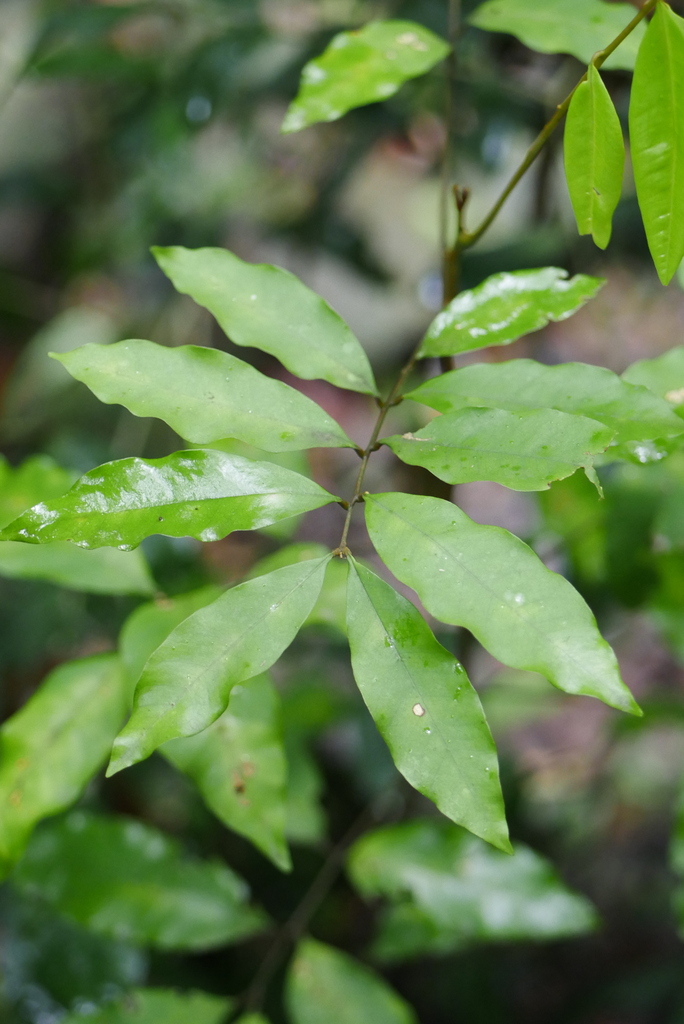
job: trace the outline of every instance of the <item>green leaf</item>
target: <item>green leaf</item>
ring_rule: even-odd
[[[125,687],[120,664],[117,656],[106,654],[63,664],[49,675],[36,692],[19,711],[6,721],[0,730],[0,877],[4,877],[10,867],[21,855],[36,824],[44,818],[66,809],[78,799],[87,784],[106,762],[114,739],[126,712]]]
[[[499,848],[512,853],[508,837],[495,748],[479,699],[461,665],[437,641],[426,623],[411,603],[373,573],[352,561],[349,570],[348,627],[354,675],[368,708],[391,751],[396,766],[408,782],[434,802],[445,815]]]
[[[684,20],[674,14],[667,4],[662,2],[657,5],[639,52],[634,74],[629,115],[631,149],[637,195],[652,257],[661,282],[666,285],[672,279],[684,257]]]
[[[196,346],[168,348],[143,340],[128,340],[109,346],[87,345],[63,355],[55,355],[73,377],[86,384],[100,400],[108,404],[121,404],[135,415],[162,419],[183,438],[196,444],[208,444],[231,436],[266,451],[279,452],[319,447],[354,447],[340,426],[313,401],[284,383],[267,377],[245,362],[219,350]]]
[[[548,323],[567,319],[595,295],[606,281],[580,274],[569,280],[566,271],[551,267],[541,269],[499,273],[490,277],[474,289],[462,292],[437,316],[428,330],[419,351],[419,358],[447,356],[497,345],[507,345],[526,334],[540,329]]]
[[[333,627],[346,635],[346,609],[347,569],[343,560],[335,558],[328,565],[322,589],[318,600],[305,625],[324,625]],[[254,578],[282,567],[313,558],[325,556],[330,551],[325,545],[309,542],[304,542],[285,546],[275,553],[258,561],[250,571],[247,578]]]
[[[242,346],[253,346],[276,357],[294,374],[304,379],[324,379],[341,388],[376,395],[377,389],[367,356],[347,325],[329,305],[288,271],[269,265],[255,265],[244,262],[227,250],[216,248],[191,250],[180,247],[152,249],[161,268],[179,292],[189,295],[213,314],[232,342]]]
[[[493,656],[511,667],[535,671],[566,692],[593,696],[614,707],[638,715],[639,708],[621,679],[615,655],[600,634],[589,607],[566,579],[548,570],[529,547],[506,530],[473,522],[457,506],[441,499],[400,494],[365,495],[366,518],[371,538],[380,556],[399,580],[416,590],[427,610],[439,620],[468,628]]]
[[[668,402],[678,416],[684,418],[684,346],[678,346],[655,358],[641,360],[631,365],[622,375],[623,379],[633,385],[641,385],[647,388]]]
[[[372,21],[359,30],[343,32],[335,36],[324,53],[304,66],[299,93],[290,106],[282,128],[283,133],[295,132],[318,122],[336,121],[351,109],[384,100],[395,94],[407,80],[423,75],[446,57],[450,51],[450,45],[422,25],[409,21]]]
[[[263,914],[247,906],[248,886],[220,861],[200,861],[184,854],[178,844],[157,830],[129,818],[96,815],[79,811],[57,821],[43,825],[33,838],[24,857],[12,876],[15,885],[41,898],[70,919],[98,934],[143,945],[172,950],[206,950],[253,935],[264,923]]]
[[[600,0],[497,0],[489,0],[479,6],[469,20],[470,24],[488,31],[508,33],[514,35],[530,48],[546,53],[569,53],[587,65],[598,50],[603,49],[613,41],[634,17],[636,9],[627,3],[606,3]],[[644,34],[644,26],[640,23],[605,63],[605,67],[632,70],[635,64],[638,48]]]
[[[550,409],[526,410],[518,413],[500,409],[466,408],[435,418],[419,432],[386,438],[382,441],[405,463],[424,467],[441,479],[453,484],[479,480],[491,480],[520,491],[548,489],[551,482],[570,476],[581,466],[588,472],[593,471],[594,457],[606,450],[614,435],[612,430],[594,420]]]
[[[210,585],[172,599],[164,598],[140,606],[128,617],[121,631],[119,639],[119,652],[126,674],[132,702],[133,692],[149,657],[178,625],[196,611],[215,601],[223,592],[222,588]]]
[[[287,985],[286,1000],[293,1024],[357,1024],[417,1024],[413,1011],[379,976],[357,961],[336,949],[307,938],[299,945],[291,967]]]
[[[282,870],[291,871],[291,861],[285,837],[287,764],[282,743],[279,694],[267,676],[261,675],[233,687],[227,711],[210,727],[197,735],[172,741],[159,750],[167,759],[196,783],[207,805],[225,825],[249,839]]]
[[[101,466],[84,475],[63,498],[41,503],[22,515],[0,533],[0,540],[19,540],[39,543],[68,539],[85,547],[116,546],[126,549],[134,548],[147,536],[158,534],[175,537],[190,536],[203,541],[216,541],[232,531],[256,529],[336,500],[332,495],[305,477],[269,463],[258,463],[210,450],[181,451],[159,460],[126,459]]]
[[[596,245],[603,250],[608,246],[612,231],[612,218],[621,196],[625,159],[625,149],[621,124],[610,96],[595,65],[589,64],[587,80],[580,85],[574,94],[568,111],[564,139],[564,157],[566,177],[571,200],[580,235],[591,234]]]
[[[250,1014],[240,1017],[234,1024],[269,1024],[269,1021],[262,1014]]]
[[[114,549],[86,550],[66,541],[43,544],[38,547],[23,543],[7,541],[0,543],[0,576],[19,579],[40,579],[63,587],[91,593],[108,594],[136,594],[149,595],[155,591],[155,585],[143,556],[139,551],[121,551]]]
[[[148,660],[136,690],[134,708],[131,718],[115,742],[108,774],[113,774],[147,757],[164,742],[183,736],[191,736],[207,728],[226,710],[232,687],[269,669],[294,639],[318,598],[329,556],[288,567],[236,586],[180,623]]]
[[[486,941],[552,940],[584,934],[596,927],[597,915],[587,899],[566,889],[549,862],[524,845],[518,843],[512,858],[481,843],[447,822],[434,819],[421,819],[382,828],[360,838],[349,853],[348,870],[353,884],[366,898],[385,896],[395,903],[374,946],[377,954],[389,960],[428,953],[446,953]]]
[[[21,579],[40,579],[65,587],[95,593],[118,594],[151,594],[155,588],[147,565],[141,553],[110,551],[88,552],[66,542],[59,542],[38,548],[21,543],[0,542],[0,576]],[[0,527],[4,527],[28,508],[38,503],[61,497],[73,485],[75,474],[62,468],[47,456],[33,456],[13,470],[4,459],[0,460]]]
[[[616,433],[616,443],[665,437],[681,433],[683,428],[663,398],[656,399],[635,380],[628,383],[606,368],[579,363],[571,363],[547,366],[530,359],[518,359],[502,363],[474,364],[429,380],[405,396],[445,413],[469,407],[499,408],[514,411],[551,408],[567,413],[584,416],[604,424]],[[684,384],[684,360],[682,364]]]
[[[149,988],[131,991],[85,1016],[79,1012],[61,1019],[61,1024],[223,1024],[234,1001],[200,992],[190,992],[182,993],[169,990]]]

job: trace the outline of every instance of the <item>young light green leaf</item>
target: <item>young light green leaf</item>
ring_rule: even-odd
[[[316,123],[335,121],[354,108],[384,100],[395,94],[407,80],[423,75],[448,55],[450,48],[446,42],[422,25],[408,21],[374,21],[355,31],[343,32],[335,36],[324,53],[304,66],[299,93],[290,106],[282,128],[283,133],[295,132]]]
[[[0,542],[0,576],[21,579],[40,579],[65,587],[95,593],[120,594],[151,594],[155,589],[147,564],[141,553],[110,551],[88,552],[66,542],[58,542],[40,547],[14,542]],[[73,484],[77,475],[62,468],[47,456],[33,456],[14,469],[4,459],[0,459],[0,528],[5,526],[27,509],[38,503],[61,497]]]
[[[612,231],[612,218],[621,196],[625,159],[625,146],[619,117],[610,96],[596,67],[590,63],[587,78],[575,91],[568,111],[564,139],[564,157],[566,177],[571,200],[580,235],[591,234],[596,245],[603,250],[608,246]]]
[[[387,984],[382,978],[357,961],[338,950],[307,938],[298,947],[287,982],[286,1001],[293,1024],[369,1024],[418,1024],[413,1011]]]
[[[623,379],[631,384],[644,386],[668,402],[678,416],[684,418],[684,346],[678,346],[655,358],[641,360],[631,365],[622,375]]]
[[[547,490],[551,482],[570,476],[581,466],[590,474],[593,470],[594,457],[606,450],[614,435],[613,431],[597,421],[551,409],[543,409],[512,412],[500,409],[466,408],[433,419],[428,426],[417,432],[385,438],[382,443],[388,445],[403,462],[424,467],[441,479],[453,484],[479,480],[491,480],[520,491]]]
[[[130,991],[85,1016],[80,1012],[60,1018],[60,1024],[225,1024],[227,1015],[233,1004],[232,1000],[215,996],[202,992],[178,992],[170,990],[149,988]]]
[[[22,515],[0,533],[0,540],[20,540],[35,543],[67,539],[85,547],[118,546],[127,550],[136,546],[146,537],[155,534],[177,537],[190,536],[205,541],[219,540],[233,530],[253,530],[337,500],[311,480],[270,463],[258,463],[212,450],[181,451],[159,460],[126,459],[104,465],[84,475],[63,498],[41,503]]]
[[[420,819],[375,830],[357,841],[348,857],[348,870],[353,884],[366,897],[384,896],[395,903],[375,945],[375,952],[388,960],[429,953],[445,953],[486,941],[550,940],[585,934],[596,926],[598,916],[587,899],[566,889],[549,862],[522,844],[516,844],[515,857],[509,857],[477,841],[449,823],[435,819]],[[395,926],[408,915],[412,925],[400,933]]]
[[[425,621],[411,603],[373,573],[352,561],[349,569],[348,630],[354,676],[368,708],[391,751],[397,767],[408,782],[434,802],[444,815],[500,848],[511,853],[495,748],[479,699],[461,665],[437,641]]]
[[[291,861],[285,837],[287,764],[282,742],[279,695],[267,676],[261,675],[233,687],[227,711],[206,730],[194,736],[175,740],[163,745],[160,751],[167,759],[196,783],[207,805],[225,825],[249,839],[283,871],[291,870]]]
[[[661,282],[666,285],[672,279],[684,257],[684,20],[675,14],[666,3],[659,2],[639,51],[632,88],[629,117],[631,149],[637,194],[650,250]]]
[[[590,608],[566,579],[548,570],[528,546],[506,530],[473,522],[456,506],[442,499],[397,494],[365,495],[366,520],[372,540],[382,559],[399,580],[416,590],[427,610],[439,620],[468,628],[492,655],[511,667],[536,671],[567,693],[595,696],[609,705],[631,713],[641,712],[621,679],[615,655],[600,634]]]
[[[108,654],[65,663],[51,673],[36,692],[18,712],[6,721],[0,730],[0,877],[4,877],[11,866],[21,855],[36,824],[44,818],[64,810],[76,801],[87,784],[105,763],[126,711],[125,685],[121,666],[116,656]]]
[[[88,345],[62,355],[54,355],[76,379],[86,384],[102,402],[124,406],[137,416],[156,417],[165,421],[184,439],[202,445],[233,437],[267,451],[280,452],[319,447],[354,447],[340,426],[313,401],[284,383],[267,377],[245,362],[219,350],[196,346],[169,348],[142,340],[129,340],[108,346]]]
[[[569,280],[566,271],[551,267],[541,269],[499,273],[490,277],[474,289],[462,292],[437,316],[428,330],[419,351],[419,358],[439,357],[477,350],[494,345],[507,345],[526,334],[540,329],[548,323],[567,319],[593,297],[606,281],[580,274]]]
[[[546,53],[570,53],[584,64],[588,64],[596,52],[610,44],[635,16],[635,9],[627,3],[607,3],[602,0],[499,0],[488,0],[476,9],[469,19],[470,24],[487,31],[508,33],[514,35],[530,48]],[[604,67],[633,70],[639,46],[644,34],[644,26],[640,23],[636,28],[607,60]]]
[[[406,397],[445,413],[469,407],[499,408],[514,411],[551,408],[567,413],[584,416],[604,424],[616,433],[616,443],[674,436],[683,432],[682,427],[669,405],[661,398],[656,398],[635,380],[627,383],[607,368],[572,362],[549,367],[529,358],[499,363],[470,365],[434,378],[410,392]],[[682,381],[684,385],[684,359],[682,365]]]
[[[269,669],[294,639],[318,599],[329,556],[288,567],[237,586],[181,622],[149,658],[137,686],[132,716],[115,742],[108,774],[113,774],[147,757],[162,744],[177,737],[194,735],[209,727],[227,708],[232,687]]]
[[[181,247],[153,248],[157,262],[179,292],[189,295],[212,313],[234,344],[258,348],[276,357],[294,374],[304,379],[324,379],[341,388],[376,395],[377,389],[367,357],[358,341],[338,314],[322,299],[286,270],[270,265],[255,265],[244,262],[227,250],[216,248],[190,250]]]
[[[31,841],[25,855],[11,878],[19,888],[38,896],[67,917],[96,933],[137,944],[172,950],[204,950],[237,941],[260,930],[265,920],[262,913],[249,907],[247,885],[221,862],[196,860],[185,855],[178,844],[159,831],[129,818],[98,815],[77,811],[62,819],[43,825]]]
[[[155,585],[141,551],[121,551],[114,549],[86,550],[66,541],[42,544],[38,546],[18,542],[6,541],[0,543],[0,576],[18,579],[39,579],[67,588],[91,593],[108,594],[133,594],[150,595],[155,591]]]

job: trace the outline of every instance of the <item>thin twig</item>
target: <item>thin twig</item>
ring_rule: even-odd
[[[327,895],[342,869],[348,850],[355,841],[377,817],[374,806],[369,804],[331,851],[317,876],[292,914],[279,931],[254,977],[242,1002],[247,1013],[255,1013],[261,1010],[272,979],[289,950],[297,944],[306,931],[312,918]]]

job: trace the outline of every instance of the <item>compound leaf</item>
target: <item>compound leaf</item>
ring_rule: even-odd
[[[584,934],[596,927],[597,915],[589,901],[570,890],[561,882],[551,864],[526,846],[516,843],[514,858],[486,846],[444,820],[420,819],[375,830],[357,841],[348,856],[348,872],[355,887],[366,897],[384,896],[393,902],[375,945],[375,953],[388,960],[429,953],[447,953],[483,942],[499,941],[550,940]]]
[[[37,832],[12,877],[16,886],[40,897],[64,915],[96,933],[141,945],[172,950],[205,950],[239,940],[258,931],[265,921],[263,915],[249,906],[247,885],[222,863],[196,860],[185,855],[178,844],[157,830],[129,818],[97,815],[77,810],[65,818],[45,825]]]
[[[540,329],[548,323],[567,319],[595,295],[606,281],[578,274],[569,281],[567,272],[553,267],[500,273],[490,277],[474,289],[462,292],[437,316],[428,330],[419,351],[419,358],[447,356],[476,350],[494,345],[507,345],[526,334]]]
[[[441,479],[453,484],[479,480],[491,480],[514,489],[524,491],[548,489],[551,482],[570,476],[581,466],[592,472],[594,457],[606,450],[614,435],[612,430],[594,420],[550,409],[529,410],[512,412],[500,409],[466,408],[433,419],[428,426],[414,433],[394,436],[383,440],[403,462],[424,467]]]
[[[442,499],[398,494],[365,495],[366,518],[371,538],[382,559],[398,579],[415,589],[429,613],[442,621],[468,628],[494,657],[512,667],[538,672],[566,693],[591,695],[618,709],[639,714],[638,706],[622,681],[614,652],[601,636],[589,607],[566,579],[548,570],[528,546],[506,530],[473,522],[456,506]]]
[[[85,547],[114,546],[133,549],[147,536],[159,534],[175,537],[190,536],[203,541],[217,540],[234,530],[253,530],[337,500],[311,480],[271,463],[256,463],[235,455],[231,456],[217,451],[200,449],[178,452],[157,461],[132,458],[106,464],[84,475],[63,498],[39,504],[22,515],[0,533],[0,540],[21,540],[36,543],[69,539]]]
[[[359,30],[343,32],[335,36],[324,53],[304,66],[299,93],[290,106],[282,129],[284,133],[296,132],[317,122],[337,120],[351,109],[386,99],[396,93],[407,80],[423,75],[448,55],[450,48],[446,42],[423,26],[413,21],[372,21]]]
[[[377,974],[339,950],[307,938],[298,946],[287,983],[286,1000],[293,1024],[368,1024],[417,1024],[413,1011]]]
[[[398,769],[411,784],[434,802],[445,815],[495,845],[510,852],[495,746],[485,719],[480,701],[460,663],[439,644],[417,609],[405,598],[362,565],[349,563],[348,630],[355,679],[381,734],[388,744]]]
[[[677,435],[684,431],[667,402],[640,386],[644,382],[628,375],[633,368],[624,375],[624,380],[606,368],[580,363],[571,363],[547,366],[528,358],[499,363],[470,365],[431,379],[405,396],[447,414],[468,407],[504,409],[515,411],[550,408],[595,420],[615,431],[615,442],[638,441]],[[684,385],[684,358],[681,376]]]
[[[137,416],[161,418],[187,441],[202,445],[233,437],[271,453],[319,447],[354,447],[339,425],[313,401],[284,383],[267,377],[245,362],[225,352],[198,346],[164,347],[145,340],[130,340],[107,346],[90,344],[61,355],[54,355],[76,379],[86,384],[100,400],[108,404],[121,404]]]
[[[25,705],[4,723],[0,732],[0,877],[4,877],[11,866],[21,855],[36,824],[44,818],[64,810],[76,801],[87,784],[106,762],[114,739],[126,712],[125,686],[120,662],[115,655],[108,654],[65,663],[51,673]]]
[[[571,200],[580,235],[591,234],[596,245],[603,250],[608,246],[612,231],[612,218],[621,196],[625,159],[625,149],[621,124],[615,107],[598,71],[594,65],[590,63],[586,80],[575,91],[568,111],[564,139],[564,157],[566,177]]]
[[[546,53],[570,53],[586,65],[597,52],[610,44],[635,16],[635,9],[627,3],[606,3],[601,0],[498,0],[489,0],[477,8],[469,20],[470,24],[487,31],[502,32],[514,35],[530,48]],[[640,23],[608,59],[604,67],[633,70],[639,46],[644,34],[644,26]]]
[[[233,1004],[232,1000],[218,997],[202,992],[178,992],[171,990],[149,988],[130,991],[85,1016],[80,1012],[61,1018],[61,1024],[145,1024],[218,1024],[223,1024]]]
[[[211,604],[195,612],[178,625],[149,658],[137,686],[132,716],[115,742],[108,774],[112,774],[145,758],[166,741],[196,734],[210,726],[227,708],[232,687],[267,670],[290,644],[310,613],[319,595],[329,557],[287,567],[244,583],[228,591]]]
[[[249,839],[282,870],[291,870],[291,861],[285,837],[287,764],[282,741],[280,717],[280,698],[269,677],[262,675],[232,687],[227,711],[207,729],[195,736],[174,740],[164,745],[159,752],[195,782],[207,805],[225,825]]]
[[[294,374],[304,379],[324,379],[339,387],[375,395],[377,389],[367,357],[360,344],[343,320],[327,303],[289,272],[275,266],[247,264],[227,250],[216,248],[191,250],[180,247],[152,249],[161,268],[179,292],[189,295],[212,313],[234,344],[258,348],[276,357]]]
[[[666,285],[675,274],[684,256],[684,20],[676,15],[667,4],[662,2],[657,5],[638,54],[632,88],[629,119],[632,158],[637,194],[650,250],[661,282]]]

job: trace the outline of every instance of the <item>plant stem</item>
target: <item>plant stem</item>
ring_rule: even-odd
[[[368,804],[339,842],[334,846],[313,882],[292,914],[279,931],[256,973],[244,998],[243,1004],[247,1013],[255,1013],[261,1010],[268,989],[274,975],[290,947],[295,946],[306,931],[311,920],[333,885],[341,870],[348,850],[354,842],[376,818],[375,808]]]
[[[457,241],[456,250],[465,250],[475,244],[489,228],[498,215],[507,200],[544,148],[550,137],[567,112],[575,92],[587,79],[586,71],[571,92],[557,108],[554,114],[529,148],[523,160],[488,213],[477,228],[472,232],[461,230]],[[617,37],[604,49],[595,54],[591,62],[596,68],[600,68],[607,59],[638,25],[656,6],[660,0],[646,0],[633,19]]]
[[[533,164],[568,110],[574,94],[587,78],[586,72],[562,103],[531,145],[521,163],[486,216],[474,231],[468,233],[463,226],[463,211],[469,195],[469,191],[455,186],[453,190],[458,212],[458,237],[452,249],[446,245],[443,260],[444,306],[457,295],[462,253],[476,243],[492,225],[508,198]],[[403,384],[415,365],[422,342],[419,342],[386,399],[380,403],[378,416],[369,442],[363,454],[353,496],[349,503],[340,544],[333,554],[342,558],[350,554],[347,542],[354,508],[362,499],[364,481],[371,455],[377,450],[379,436],[390,408],[400,403]],[[661,0],[646,0],[633,19],[609,45],[594,55],[591,62],[596,68],[600,68],[606,60],[656,6]],[[450,32],[453,26],[460,27],[460,0],[450,0]],[[446,201],[444,201],[442,229],[446,238]],[[446,371],[452,368],[451,362],[441,368]],[[447,164],[450,144],[447,140],[447,154],[445,160]],[[451,94],[451,74],[449,74],[449,90]],[[448,124],[447,130],[450,135],[452,125]]]

